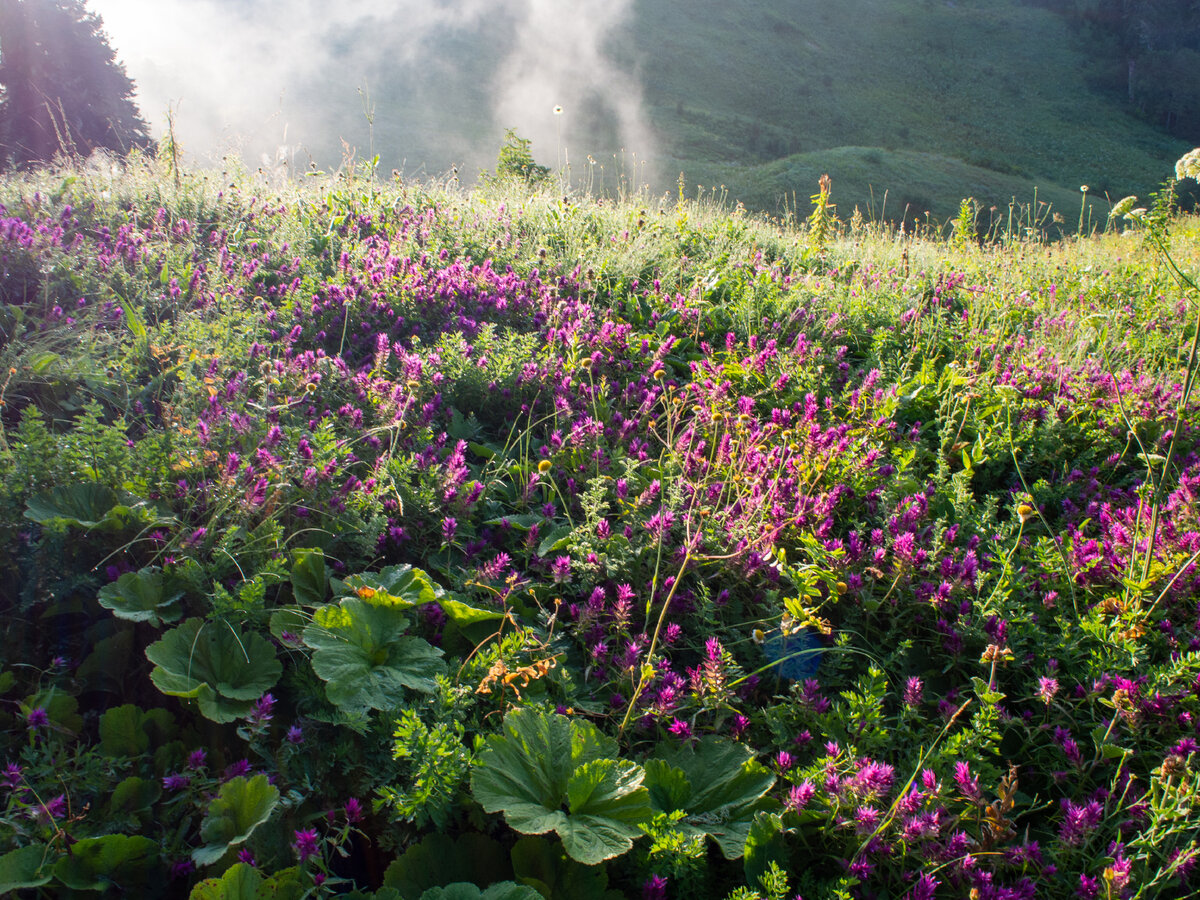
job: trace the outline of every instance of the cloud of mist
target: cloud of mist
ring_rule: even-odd
[[[552,148],[562,157],[553,159],[556,165],[570,164],[577,173],[587,164],[586,153],[594,151],[597,123],[613,121],[618,146],[611,148],[645,160],[653,158],[655,141],[643,110],[642,88],[634,72],[622,68],[606,51],[606,43],[632,12],[632,0],[523,0],[517,43],[501,69],[495,115],[501,122],[533,140],[535,147]],[[560,116],[553,115],[556,106],[564,110]]]
[[[605,44],[631,11],[632,0],[349,0],[155,0],[90,0],[88,7],[101,16],[115,50],[138,87],[138,104],[157,135],[166,130],[168,109],[173,111],[176,134],[186,153],[205,164],[237,151],[252,167],[285,152],[301,170],[311,157],[324,168],[339,162],[343,139],[363,159],[373,150],[389,168],[405,162],[440,172],[452,165],[491,166],[504,128],[512,127],[533,140],[538,159],[554,167],[557,154],[567,154],[577,174],[587,154],[624,148],[645,159],[653,153],[653,139],[642,109],[641,90],[635,75],[612,62]],[[557,104],[566,111],[557,118],[551,112]]]

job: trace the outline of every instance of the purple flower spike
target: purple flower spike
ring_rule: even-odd
[[[301,862],[305,862],[318,853],[319,845],[318,835],[315,829],[295,830],[292,847]]]
[[[642,896],[643,900],[665,900],[668,882],[666,878],[659,875],[653,875],[642,884]]]

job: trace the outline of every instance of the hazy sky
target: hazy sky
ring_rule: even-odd
[[[578,114],[586,108],[608,121],[619,143],[644,159],[654,154],[636,77],[607,58],[604,40],[630,14],[631,0],[294,0],[88,0],[89,8],[101,16],[112,45],[138,87],[138,103],[157,136],[164,130],[168,108],[174,112],[177,134],[186,152],[204,162],[236,149],[254,166],[285,153],[306,161],[308,154],[328,156],[345,139],[364,159],[370,142],[386,166],[396,166],[411,154],[438,167],[494,160],[499,137],[508,126],[533,139],[538,159],[553,166],[565,155],[573,165],[600,148],[585,147]],[[370,138],[363,96],[391,98],[374,106],[374,136]],[[566,110],[560,118],[552,115],[556,105]]]

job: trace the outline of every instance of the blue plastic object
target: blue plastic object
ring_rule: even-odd
[[[771,671],[784,678],[799,681],[815,677],[818,671],[823,653],[822,644],[817,633],[805,630],[790,634],[785,634],[777,629],[767,634],[762,646],[765,654],[774,664]]]

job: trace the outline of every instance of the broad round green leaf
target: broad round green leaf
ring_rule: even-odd
[[[646,782],[654,808],[662,812],[684,811],[687,815],[676,825],[680,830],[690,835],[708,835],[716,842],[727,859],[738,859],[742,854],[756,813],[778,806],[766,796],[775,783],[775,776],[757,761],[751,749],[739,743],[707,737],[694,746],[679,747],[659,758],[646,761]]]
[[[48,883],[53,877],[50,864],[58,855],[45,845],[34,844],[9,852],[0,857],[0,896],[26,888],[34,888]]]
[[[443,886],[431,888],[422,894],[420,900],[541,900],[542,895],[534,888],[512,882],[502,882],[491,885],[484,891],[472,882],[457,882]]]
[[[279,791],[263,773],[249,778],[238,776],[225,783],[211,803],[201,826],[201,838],[207,843],[193,852],[193,860],[200,865],[210,864],[220,859],[229,848],[245,841],[255,829],[269,818],[279,800]]]
[[[628,851],[652,812],[647,789],[641,785],[645,772],[632,761],[615,759],[616,745],[590,723],[531,709],[518,709],[506,715],[503,734],[490,736],[472,774],[472,792],[487,812],[503,812],[510,827],[524,834],[558,833],[569,856],[590,866]]]
[[[324,681],[329,701],[348,710],[393,709],[402,705],[406,689],[429,694],[436,689],[435,677],[445,670],[441,651],[422,639],[404,634],[410,623],[402,608],[385,599],[373,598],[367,600],[354,596],[316,610],[313,623],[304,630],[304,643],[313,650],[312,663],[314,671]]]
[[[106,585],[99,591],[98,600],[101,606],[111,611],[118,617],[132,621],[147,622],[155,625],[178,620],[181,614],[178,604],[183,592],[165,593],[162,572],[152,567],[122,574],[116,582]]]
[[[105,890],[114,884],[129,894],[143,896],[161,893],[161,877],[159,871],[159,844],[147,837],[110,834],[102,837],[81,839],[72,845],[69,853],[61,858],[55,866],[54,873],[58,880],[68,887],[77,890]]]
[[[226,622],[208,622],[194,617],[168,632],[160,640],[146,648],[146,656],[155,666],[150,678],[160,690],[169,695],[196,699],[203,715],[216,722],[228,722],[247,714],[253,702],[274,686],[283,670],[271,643],[255,632],[242,632]]]

